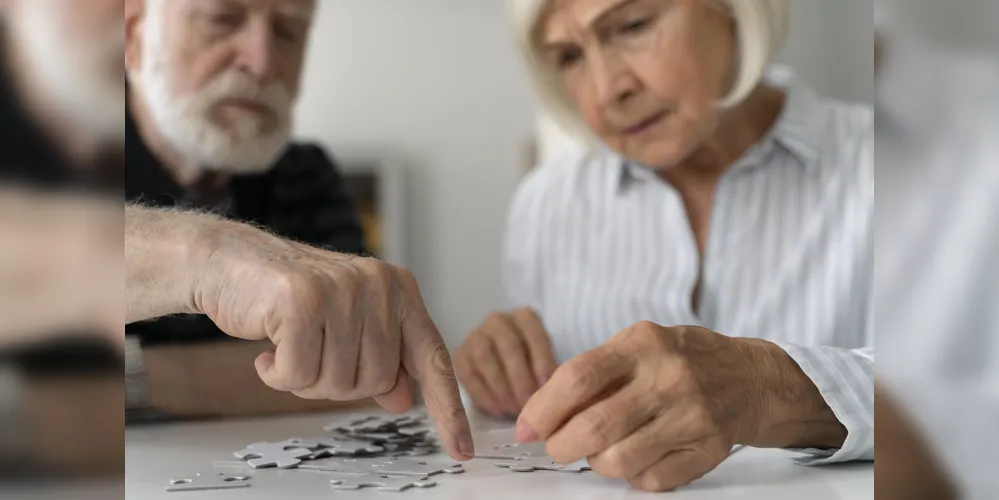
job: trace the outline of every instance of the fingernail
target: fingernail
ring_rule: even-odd
[[[475,454],[474,444],[472,438],[470,434],[464,434],[460,439],[459,437],[458,446],[459,452],[469,458],[474,458]]]
[[[534,430],[529,425],[524,422],[518,422],[515,431],[515,439],[520,443],[528,443],[537,441],[538,437]]]

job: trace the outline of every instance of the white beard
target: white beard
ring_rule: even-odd
[[[172,149],[191,163],[201,168],[238,174],[257,173],[269,170],[287,147],[291,133],[291,111],[294,99],[283,85],[276,83],[263,86],[242,72],[231,70],[220,75],[204,87],[187,95],[176,95],[169,52],[164,45],[162,16],[151,14],[146,16],[146,30],[143,35],[142,67],[129,77],[140,87],[153,124]],[[214,122],[210,115],[214,107],[225,98],[241,98],[251,100],[269,108],[275,117],[273,130],[264,130],[265,122],[262,117],[247,117],[234,121],[232,127],[226,128]]]
[[[32,1],[24,3],[25,14],[14,23],[10,23],[13,43],[24,51],[24,61],[37,77],[36,81],[56,110],[76,127],[89,131],[100,141],[124,141],[126,92],[122,73],[110,74],[107,69],[120,60],[124,51],[124,28],[113,29],[105,39],[92,43],[75,43],[64,38],[61,24],[67,21],[62,14],[52,10],[61,8],[61,2]]]

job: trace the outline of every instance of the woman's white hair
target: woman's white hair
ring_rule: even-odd
[[[736,75],[729,93],[718,102],[719,106],[725,108],[739,104],[754,90],[764,75],[767,68],[783,46],[788,36],[791,13],[791,0],[701,0],[719,4],[730,12],[735,21],[737,37]],[[592,139],[593,133],[581,118],[575,105],[565,93],[561,81],[553,69],[545,62],[539,49],[537,34],[538,24],[550,0],[508,0],[509,19],[514,38],[523,58],[546,112],[569,133],[581,139]]]

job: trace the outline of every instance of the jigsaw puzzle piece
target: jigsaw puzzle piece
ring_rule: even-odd
[[[431,460],[409,459],[402,458],[398,459],[383,460],[381,463],[371,465],[380,473],[388,475],[400,475],[431,476],[442,473],[453,474],[463,473],[465,470],[459,462],[444,460]]]
[[[216,474],[199,474],[192,478],[171,480],[169,485],[166,489],[167,492],[200,491],[208,490],[231,489],[245,488],[249,487],[248,476],[238,476],[228,475],[220,473]]]
[[[292,468],[298,466],[303,458],[313,455],[313,450],[285,442],[270,443],[264,442],[250,444],[244,449],[233,453],[236,457],[247,461],[250,466],[256,468],[274,467],[281,468]]]
[[[359,453],[378,453],[384,451],[384,447],[360,440],[332,437],[313,437],[309,438],[292,438],[285,442],[289,445],[308,448],[314,451],[325,451],[331,454],[346,454],[353,455]]]
[[[506,468],[515,472],[532,472],[536,470],[559,471],[563,466],[554,462],[551,458],[537,457],[529,457],[513,460],[497,462],[493,465],[497,467]]]
[[[425,477],[420,478],[405,476],[392,476],[377,474],[366,474],[361,476],[349,478],[339,478],[331,479],[331,484],[334,489],[349,490],[355,490],[367,487],[372,487],[384,491],[403,491],[409,488],[428,488],[436,485],[436,482]]]

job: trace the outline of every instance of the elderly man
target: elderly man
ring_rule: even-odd
[[[149,347],[126,346],[127,407],[179,416],[221,416],[287,412],[330,407],[328,400],[351,401],[371,397],[388,410],[403,410],[412,403],[411,379],[419,383],[444,445],[453,458],[471,458],[474,449],[447,350],[423,303],[415,280],[409,272],[374,259],[350,255],[363,250],[360,228],[332,164],[317,147],[288,145],[291,106],[297,95],[315,0],[131,0],[125,3],[126,67],[130,82],[126,196],[160,208],[129,206],[125,213],[126,323]],[[166,339],[185,342],[223,339],[227,336],[259,342],[154,345]],[[211,208],[216,215],[176,211],[176,207]],[[188,316],[152,323],[144,321],[180,313]],[[244,222],[267,226],[268,233]]]
[[[146,373],[148,402],[163,402],[163,409],[202,415],[303,409],[296,398],[277,399],[254,377],[259,376],[266,386],[306,399],[355,400],[371,396],[389,410],[403,410],[411,404],[410,380],[418,381],[445,448],[455,458],[469,458],[474,450],[446,348],[427,312],[412,274],[381,262],[318,249],[280,237],[235,220],[247,212],[235,211],[227,217],[131,205],[125,209],[125,324],[176,314],[203,314],[232,337],[272,342],[272,350],[255,344],[248,349],[232,344],[217,348],[164,351]],[[0,466],[8,453],[20,463],[34,459],[48,467],[119,469],[121,461],[121,375],[106,390],[78,378],[70,385],[63,379],[26,391],[18,378],[0,375],[0,429],[7,431],[0,436]],[[29,36],[60,41],[53,54],[78,56],[71,46],[85,41],[67,35],[74,30],[44,31],[58,20],[91,19],[98,2],[72,2],[73,10],[55,0],[2,3],[14,37],[9,47],[20,59],[35,60],[20,51],[31,41],[22,21],[34,15],[45,16],[33,25],[43,31]],[[282,178],[309,175],[308,152],[297,151],[299,159],[280,171],[281,160],[268,177],[232,183],[235,201],[251,213],[264,207],[280,212],[296,205],[267,196],[241,198],[236,187],[289,186]],[[287,41],[286,17],[269,17],[290,7],[296,23],[307,17],[314,4],[302,1],[255,1],[239,4],[258,35],[261,22],[279,33],[282,48]],[[227,104],[209,107],[226,123],[255,124],[252,112],[268,124],[279,112],[248,93],[256,77],[237,84],[236,110]],[[79,315],[32,326],[37,332],[61,324],[88,325],[103,302],[98,283],[115,283],[113,264],[110,271],[93,270],[92,307],[69,307]],[[127,58],[133,64],[145,60],[139,39],[147,12],[142,2],[129,2],[125,17],[129,30]],[[45,207],[69,221],[79,204],[10,197],[24,207]],[[208,161],[195,149],[182,156],[164,140],[147,159],[194,159],[192,166]],[[218,164],[240,165],[243,170],[262,169],[272,158],[256,166],[235,146]],[[172,19],[204,19],[204,2],[169,2],[182,8]],[[287,234],[309,241],[337,245],[332,236],[296,229]],[[30,64],[13,64],[16,73],[38,78],[52,78]],[[27,171],[45,160],[28,156],[8,162]],[[109,1],[105,29],[113,29],[122,17]],[[228,394],[263,400],[263,404],[250,408],[224,396]],[[25,443],[18,431],[26,427],[46,440]],[[55,83],[16,86],[23,93],[54,87]],[[75,431],[57,421],[68,414],[81,424]],[[74,289],[73,304],[90,299],[86,290]],[[25,123],[43,122],[44,113],[26,113]],[[54,175],[72,177],[70,165],[53,168]],[[105,207],[98,208],[101,217],[79,217],[82,221],[107,220]],[[250,132],[236,126],[230,139],[244,132],[259,140],[252,126]],[[315,165],[313,183],[321,183],[324,167]],[[206,26],[199,21],[188,27],[205,36]],[[144,129],[156,120],[136,119],[136,129]],[[75,272],[88,268],[86,259],[68,267]],[[103,228],[97,223],[94,230],[76,228],[76,232],[87,236]],[[21,261],[3,258],[4,272]],[[48,249],[56,245],[43,241],[27,248]],[[135,80],[145,80],[146,71],[135,71]],[[329,225],[329,214],[316,214],[325,224]],[[41,319],[31,312],[15,316]],[[230,8],[237,2],[209,5]],[[305,195],[312,203],[326,200]],[[75,227],[71,222],[52,229]],[[178,31],[176,22],[166,32]],[[275,223],[275,233],[286,229]],[[216,407],[205,404],[216,397]],[[83,357],[77,350],[67,355]],[[121,229],[120,207],[116,218]]]
[[[209,210],[228,219],[255,223],[280,236],[344,253],[359,254],[365,250],[361,227],[337,170],[321,149],[313,145],[289,144],[293,105],[296,100],[315,2],[298,0],[208,1],[129,0],[126,4],[126,64],[130,85],[127,112],[127,171],[125,187],[126,199],[148,205]],[[252,360],[266,348],[252,343],[218,342],[229,338],[204,315],[184,315],[128,325],[128,408],[152,410],[178,416],[222,416],[274,413],[329,408],[330,402],[307,400],[269,390],[254,373]]]

